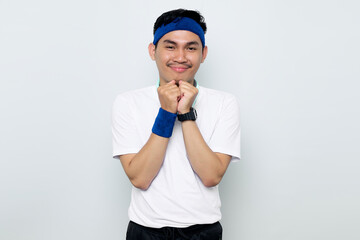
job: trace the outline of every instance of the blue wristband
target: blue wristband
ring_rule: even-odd
[[[169,112],[160,108],[157,116],[154,123],[152,130],[153,133],[157,135],[162,137],[169,138],[171,137],[174,125],[177,115],[177,114]]]

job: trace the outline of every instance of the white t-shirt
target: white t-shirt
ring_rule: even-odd
[[[221,219],[220,208],[221,204],[217,185],[209,188],[205,187],[191,166],[187,156],[180,122],[176,119],[172,135],[169,141],[162,167],[150,186],[146,191],[133,187],[129,212],[130,220],[147,227],[160,228],[165,226],[176,227],[186,227],[196,224],[204,224],[213,223]],[[160,107],[156,86],[149,87],[123,93],[117,96],[113,106],[113,121],[112,125],[113,137],[113,153],[114,159],[123,154],[137,153],[145,145],[151,134],[153,124]],[[198,115],[196,123],[204,139],[212,151],[232,155],[232,161],[240,160],[240,139],[239,106],[235,97],[230,94],[206,88],[200,86],[198,96],[194,106]]]

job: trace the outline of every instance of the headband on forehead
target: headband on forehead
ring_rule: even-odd
[[[205,41],[204,32],[201,26],[194,20],[190,18],[186,17],[181,17],[183,18],[177,18],[173,21],[165,26],[163,25],[160,27],[155,31],[153,44],[156,45],[157,42],[166,34],[172,31],[179,30],[186,30],[194,33],[198,35],[202,43],[203,47],[205,46]]]

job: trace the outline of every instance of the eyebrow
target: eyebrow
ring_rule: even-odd
[[[200,45],[199,42],[195,41],[191,41],[190,43],[189,41],[186,45],[186,46],[193,45]]]
[[[186,46],[195,45],[200,45],[199,42],[195,41],[191,41],[191,42],[186,43]],[[162,42],[167,43],[177,45],[177,43],[171,40],[166,39]]]
[[[169,40],[168,41],[167,39],[162,42],[172,44],[176,45],[176,42]]]

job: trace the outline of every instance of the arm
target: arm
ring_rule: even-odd
[[[183,136],[187,154],[193,169],[198,175],[205,186],[210,187],[219,184],[231,160],[231,156],[225,154],[213,152],[205,142],[195,121],[183,121],[182,126]],[[180,81],[180,85],[181,99],[178,105],[178,112],[182,114],[190,111],[190,108],[198,92],[198,90],[189,83]]]
[[[169,140],[169,138],[159,136],[153,133],[152,133],[149,138],[146,144],[142,147],[138,153],[134,154],[126,154],[119,157],[125,172],[134,186],[143,190],[147,190],[151,183],[158,173],[162,165],[165,155],[166,150]],[[169,112],[176,113],[177,109],[178,98],[180,94],[179,88],[175,84],[175,80],[169,83],[159,87],[158,92],[161,108]]]
[[[231,156],[225,154],[219,153],[214,153],[208,146],[204,140],[195,121],[183,121],[182,124],[182,128],[185,145],[189,160],[194,170],[200,178],[203,183],[206,187],[211,187],[215,186],[220,183],[221,180],[226,171],[231,159]]]
[[[126,174],[133,185],[138,188],[145,190],[148,188],[160,169],[163,161],[169,138],[164,138],[152,133],[150,137],[147,142],[139,152],[135,154],[128,154],[120,156],[120,160]]]

